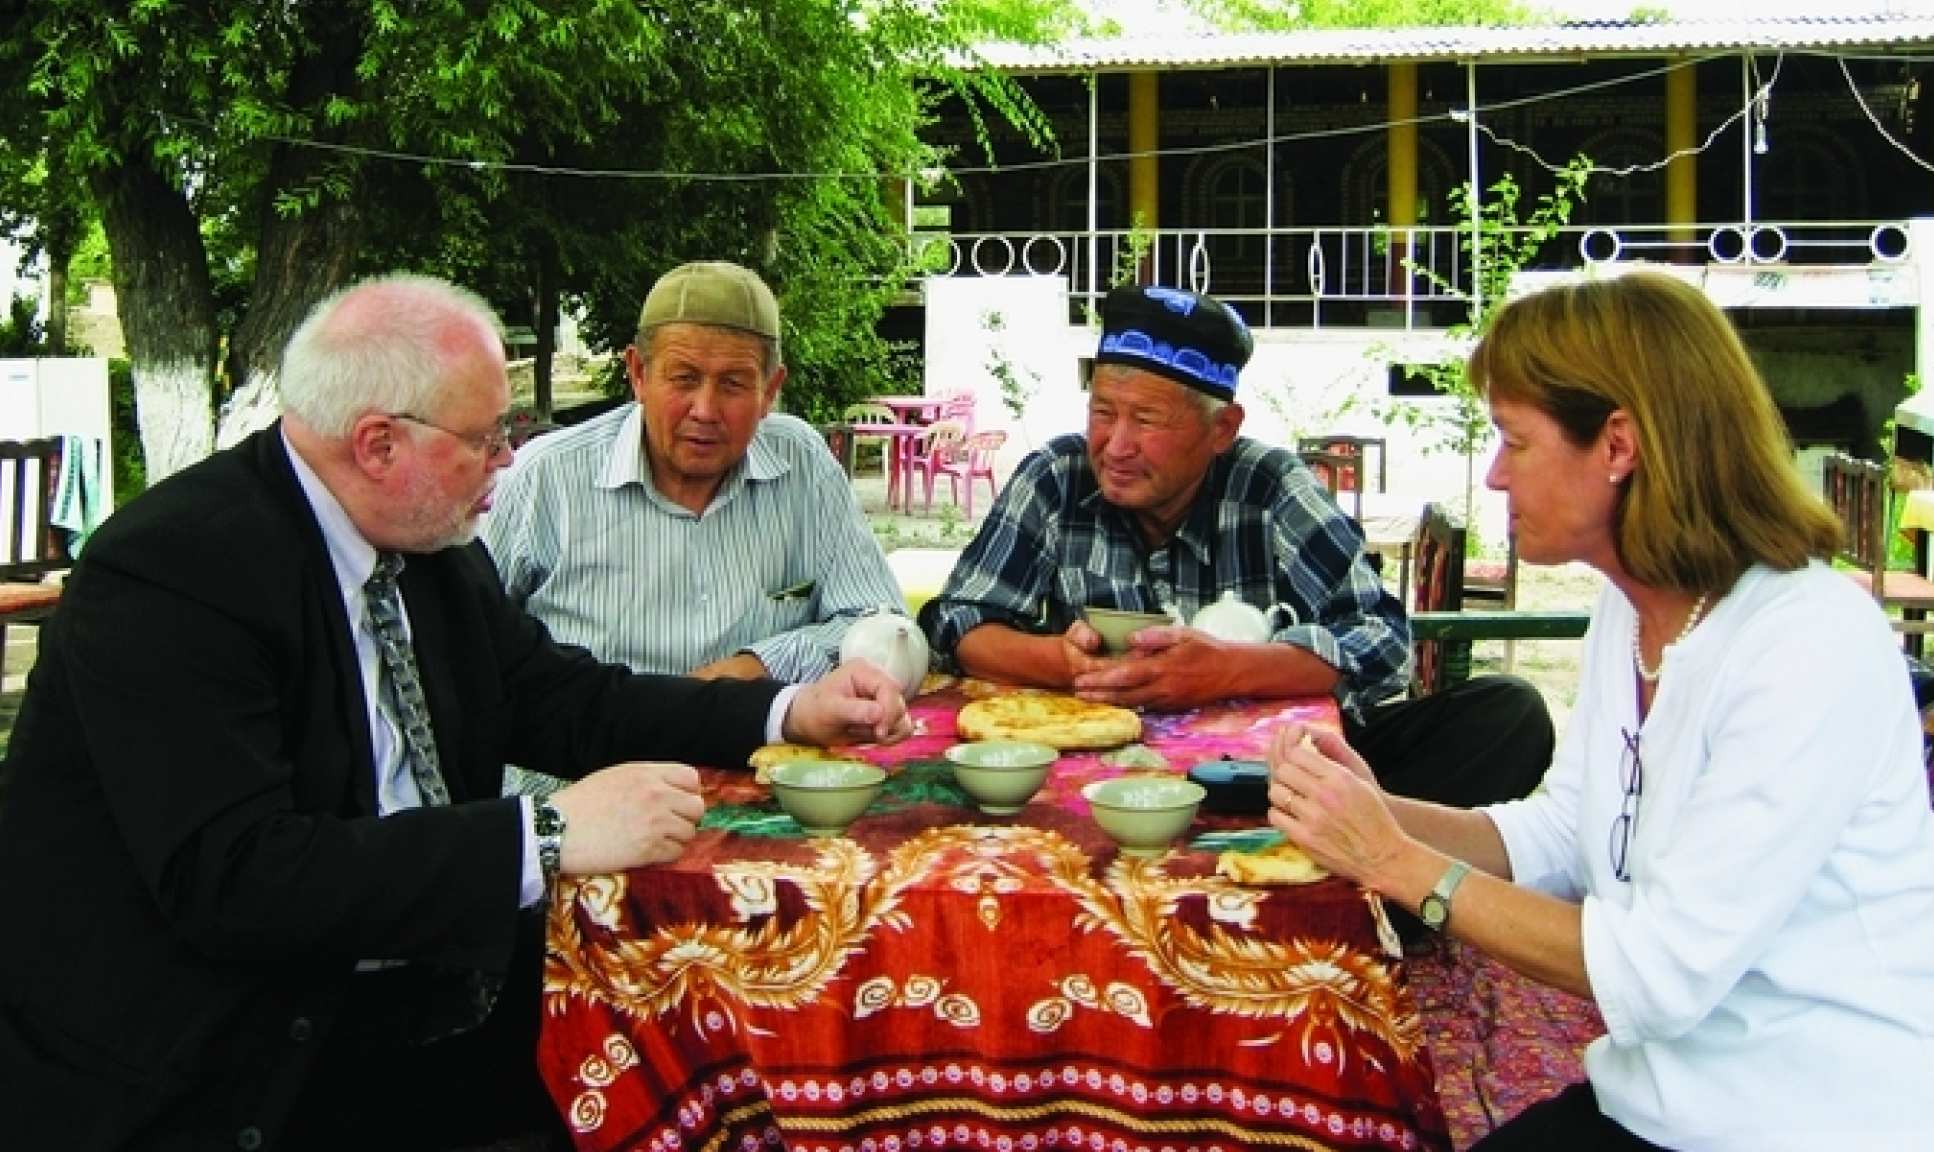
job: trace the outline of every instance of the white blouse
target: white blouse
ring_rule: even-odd
[[[1751,569],[1682,644],[1669,648],[1651,712],[1640,725],[1631,650],[1633,606],[1607,584],[1587,635],[1578,701],[1544,788],[1527,799],[1490,807],[1517,881],[1581,903],[1587,976],[1609,1032],[1586,1050],[1585,1068],[1604,1113],[1645,1139],[1679,1149],[1854,1148],[1926,1147],[1926,1103],[1934,1098],[1934,822],[1921,755],[1921,733],[1898,643],[1871,598],[1840,574],[1818,563],[1790,574]],[[1622,881],[1614,874],[1614,839],[1627,792],[1626,734],[1637,733],[1642,775]]]

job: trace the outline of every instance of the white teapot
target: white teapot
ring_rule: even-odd
[[[929,647],[919,627],[899,613],[884,608],[855,619],[844,633],[839,650],[840,664],[855,659],[863,659],[885,672],[901,686],[904,696],[909,699],[917,693],[929,666]]]
[[[1195,629],[1230,643],[1263,643],[1269,640],[1274,630],[1273,622],[1280,613],[1289,621],[1294,622],[1294,612],[1286,605],[1276,604],[1266,612],[1244,601],[1232,590],[1225,590],[1220,599],[1199,609],[1189,625]]]

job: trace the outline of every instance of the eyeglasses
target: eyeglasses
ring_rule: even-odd
[[[494,457],[511,445],[511,417],[507,414],[499,418],[492,429],[477,433],[463,433],[427,419],[407,412],[389,412],[388,416],[420,425],[441,432],[462,442],[488,459]]]
[[[1621,728],[1621,735],[1624,745],[1620,768],[1623,796],[1620,814],[1612,825],[1610,847],[1611,860],[1614,876],[1617,880],[1629,882],[1628,853],[1635,826],[1639,801],[1642,795],[1642,764],[1639,752],[1639,734]]]

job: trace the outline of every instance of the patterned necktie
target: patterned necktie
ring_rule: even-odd
[[[394,553],[380,553],[374,570],[364,587],[370,622],[379,647],[389,700],[403,736],[407,761],[424,806],[447,805],[451,800],[440,769],[440,761],[415,657],[404,628],[397,578],[403,567],[403,557]]]
[[[396,553],[379,553],[377,563],[364,588],[369,618],[379,648],[388,700],[404,738],[404,759],[410,769],[424,806],[448,805],[451,799],[440,770],[440,762],[415,656],[404,627],[397,579],[405,562]],[[415,1018],[396,1023],[412,1041],[424,1043],[475,1028],[489,1015],[501,988],[502,978],[480,970],[431,964],[423,966],[429,978],[425,997],[415,1005]]]

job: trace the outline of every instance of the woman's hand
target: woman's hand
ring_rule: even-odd
[[[1338,733],[1291,724],[1276,732],[1267,755],[1270,772],[1270,822],[1326,869],[1381,891],[1380,881],[1410,842],[1386,804],[1370,769]]]

